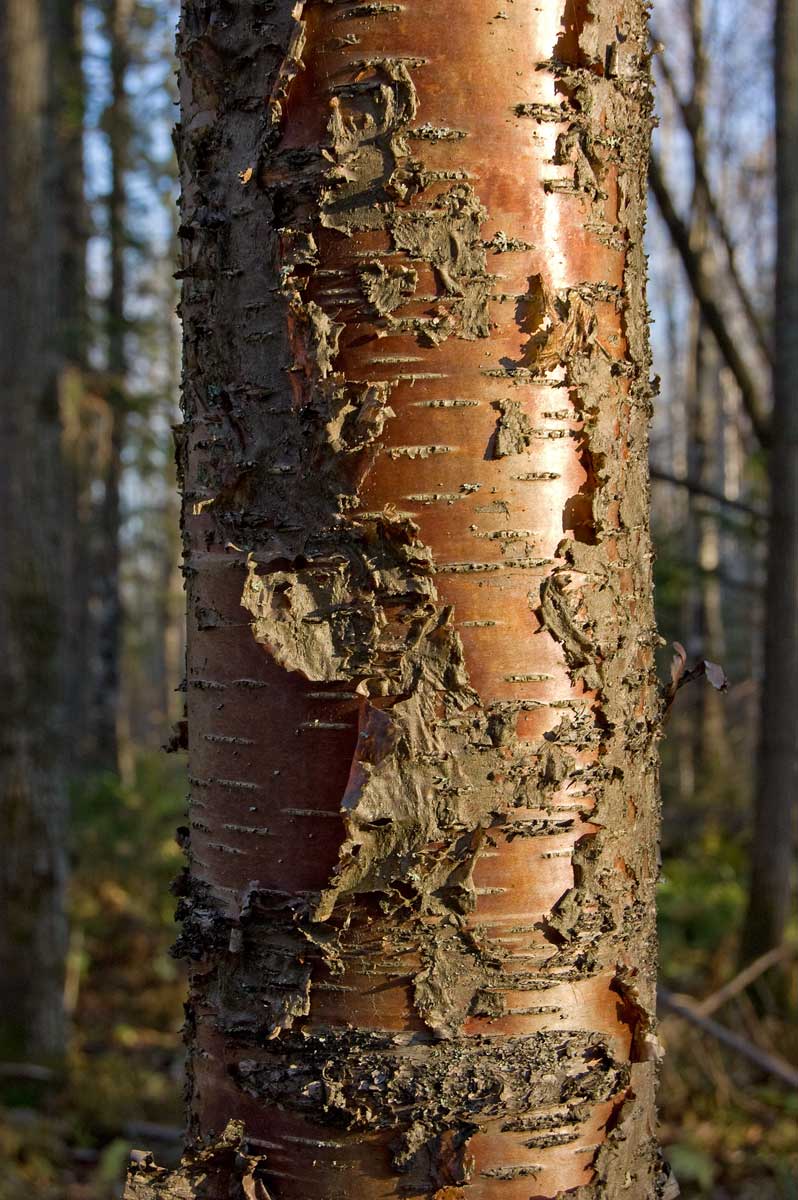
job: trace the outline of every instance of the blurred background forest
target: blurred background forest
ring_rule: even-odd
[[[50,834],[69,850],[55,872],[69,878],[65,1026],[42,1035],[49,1054],[27,1055],[17,1045],[0,1046],[0,1200],[106,1200],[119,1195],[131,1145],[151,1145],[165,1161],[180,1152],[182,976],[169,951],[175,935],[169,884],[182,865],[174,830],[184,819],[186,766],[178,747],[182,708],[183,600],[172,427],[179,419],[180,351],[175,274],[176,176],[170,133],[175,119],[174,0],[53,0],[39,37],[49,41],[55,93],[45,165],[49,201],[62,229],[56,302],[46,297],[40,321],[53,321],[60,356],[58,394],[50,426],[61,440],[68,502],[44,533],[60,550],[68,705],[53,719],[67,728],[69,823]],[[767,415],[771,404],[776,244],[773,13],[767,0],[654,0],[652,25],[658,112],[649,228],[650,284],[655,370],[662,380],[650,443],[658,609],[662,639],[684,644],[689,662],[721,662],[730,681],[725,695],[699,681],[678,694],[663,741],[663,869],[660,887],[664,1062],[661,1097],[663,1139],[685,1197],[798,1198],[798,1031],[793,919],[766,931],[749,916],[762,889],[749,866],[758,853],[777,879],[791,869],[790,776],[776,797],[776,825],[758,803],[757,750],[767,621],[778,621],[766,583],[770,499]],[[46,293],[46,266],[13,259],[12,230],[4,311],[9,344],[15,327],[13,271],[41,270]],[[49,688],[44,666],[37,699],[16,698],[34,718]],[[15,820],[0,832],[10,862],[9,839],[27,835]],[[48,481],[31,479],[25,502],[32,509]],[[32,559],[26,603],[35,592],[37,565]],[[14,687],[13,662],[0,668]]]

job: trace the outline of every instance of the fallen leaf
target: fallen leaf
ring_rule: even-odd
[[[239,177],[240,181],[243,186],[247,185],[253,176],[253,166],[248,166],[245,170],[239,173]]]

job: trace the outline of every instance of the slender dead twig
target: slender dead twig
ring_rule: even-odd
[[[144,1142],[153,1141],[178,1144],[182,1142],[184,1137],[184,1130],[178,1127],[142,1121],[127,1122],[123,1129],[123,1136],[127,1139],[135,1142],[140,1141]]]
[[[707,325],[711,331],[740,391],[742,401],[756,436],[762,446],[769,446],[771,435],[762,392],[751,370],[739,350],[701,263],[691,246],[689,230],[676,210],[657,156],[652,153],[649,170],[649,182],[661,214],[681,259],[691,288]]]
[[[681,115],[683,123],[693,145],[693,158],[697,184],[704,197],[708,212],[727,257],[729,274],[747,320],[765,360],[772,366],[772,346],[771,339],[760,314],[753,303],[749,289],[743,280],[738,267],[736,248],[728,226],[718,204],[701,155],[697,153],[697,136],[698,130],[695,111],[691,105],[682,99],[665,55],[659,57],[659,69]]]
[[[51,1069],[42,1065],[26,1063],[0,1062],[0,1078],[32,1081],[39,1082],[50,1082],[55,1076],[55,1072]]]
[[[678,995],[661,987],[658,991],[658,999],[661,1006],[693,1025],[717,1041],[751,1062],[764,1072],[779,1080],[790,1088],[798,1090],[798,1070],[785,1060],[762,1050],[747,1039],[735,1033],[711,1018],[700,1014],[695,1003],[691,998]]]
[[[653,480],[670,484],[684,489],[695,495],[701,496],[714,501],[726,507],[763,521],[769,521],[767,512],[743,501],[733,499],[726,496],[718,490],[711,488],[692,478],[678,475],[652,464],[650,468],[650,475]]]
[[[731,980],[706,998],[695,1003],[695,1011],[701,1016],[709,1016],[742,992],[773,966],[795,955],[797,948],[786,943],[773,948],[750,963]]]

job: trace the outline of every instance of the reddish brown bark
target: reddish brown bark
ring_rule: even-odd
[[[192,787],[190,868],[184,883],[182,949],[193,962],[189,1028],[192,1135],[218,1138],[231,1118],[243,1122],[249,1187],[283,1200],[390,1197],[652,1196],[660,1186],[652,1129],[657,698],[654,677],[646,453],[649,392],[642,239],[650,112],[643,5],[638,0],[498,6],[471,0],[458,6],[324,3],[229,6],[185,3],[182,23],[184,314],[186,340],[185,521],[190,614],[188,692]],[[168,1179],[142,1167],[132,1195],[168,1195]],[[229,1148],[218,1147],[219,1179],[229,1179]]]

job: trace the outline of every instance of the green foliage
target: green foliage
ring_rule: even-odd
[[[667,1149],[667,1158],[677,1179],[681,1185],[696,1184],[702,1193],[708,1193],[714,1181],[716,1172],[715,1164],[711,1156],[699,1147],[685,1143],[676,1142]]]
[[[66,1079],[53,1087],[36,1086],[35,1101],[21,1090],[17,1098],[37,1106],[0,1110],[0,1200],[111,1200],[117,1195],[131,1148],[130,1124],[149,1120],[178,1128],[182,1125],[181,1099],[182,1052],[179,1033],[185,987],[179,967],[169,954],[175,936],[174,901],[168,886],[181,867],[182,857],[173,835],[185,812],[185,762],[161,752],[141,752],[133,762],[129,780],[121,781],[112,775],[98,775],[73,787],[72,805],[71,945],[66,994],[74,1013]]]
[[[185,981],[168,951],[175,938],[174,903],[168,885],[183,863],[173,832],[184,816],[186,779],[184,764],[174,756],[145,752],[136,759],[129,782],[107,775],[94,777],[73,789],[71,936],[67,989],[74,1011],[66,1078],[50,1086],[18,1084],[3,1091],[8,1107],[0,1112],[0,1200],[111,1200],[116,1197],[133,1142],[128,1132],[131,1123],[149,1121],[179,1128],[182,1124],[181,1087],[183,1056],[179,1035]]]
[[[72,800],[75,885],[73,896],[73,918],[89,937],[97,934],[107,936],[107,919],[124,914],[130,921],[140,920],[150,930],[171,931],[174,904],[167,886],[183,862],[174,838],[174,830],[185,814],[185,764],[160,752],[142,753],[136,758],[132,780],[124,783],[112,774],[98,775],[75,787]]]
[[[59,1200],[63,1195],[62,1187],[69,1158],[62,1122],[42,1117],[28,1109],[22,1109],[12,1112],[0,1113],[0,1200]]]
[[[162,1075],[179,1052],[177,1037],[181,1014],[183,978],[169,950],[175,938],[174,901],[168,886],[184,862],[173,833],[184,817],[186,783],[183,763],[162,753],[148,753],[138,756],[130,782],[121,782],[111,776],[96,777],[77,790],[74,800],[75,873],[72,900],[72,973],[79,973],[72,1081],[91,1077],[92,1085],[86,1094],[72,1095],[72,1112],[83,1128],[111,1132],[125,1119],[165,1120],[174,1110],[174,1080]]]
[[[744,916],[746,871],[744,856],[739,845],[710,828],[688,848],[665,860],[658,890],[658,909],[662,972],[668,983],[688,992],[700,990],[714,972],[714,964],[719,963],[722,968],[733,966],[737,942],[737,934]]]
[[[794,1132],[798,1098],[677,1017],[666,1015],[660,1032],[666,1048],[660,1093],[663,1143],[681,1190],[682,1200],[761,1200],[795,1200],[798,1195],[798,1146]],[[744,839],[728,830],[718,816],[706,817],[710,797],[700,790],[686,801],[666,792],[665,803],[676,806],[696,833],[672,837],[672,851],[665,858],[659,892],[659,913],[662,976],[669,987],[700,999],[734,976],[738,968],[738,948],[746,901],[747,864]],[[744,994],[715,1013],[714,1018],[764,1048],[795,1061],[798,1057],[798,1031],[776,1013],[761,1016]],[[716,772],[706,790],[720,805],[734,794],[734,781]],[[698,819],[689,822],[694,805]]]
[[[684,599],[697,576],[697,566],[685,559],[682,533],[666,533],[662,531],[656,535],[657,556],[655,562],[655,591],[658,625],[668,643],[684,638],[682,616]]]

